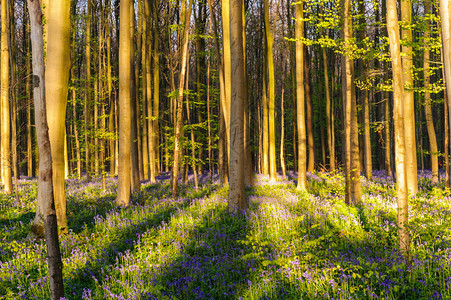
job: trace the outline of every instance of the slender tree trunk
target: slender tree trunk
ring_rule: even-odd
[[[354,64],[350,54],[345,54],[344,59],[345,65],[343,82],[344,80],[345,100],[345,135],[346,141],[345,145],[346,159],[346,204],[356,204],[361,202],[360,168],[360,159],[358,139],[357,109],[356,104],[354,81]],[[348,48],[352,38],[352,25],[351,4],[351,0],[344,0],[344,21],[343,34],[346,48]]]
[[[297,111],[297,121],[298,143],[298,176],[297,189],[305,189],[307,181],[306,172],[307,150],[306,146],[305,105],[304,58],[304,45],[301,41],[304,37],[303,7],[303,1],[295,5],[296,23],[295,27],[296,47],[296,89]]]
[[[448,111],[449,109],[446,95],[446,91],[445,91],[444,112],[444,133],[445,131],[444,138],[444,154],[445,174],[445,181],[446,187],[450,188],[450,170],[449,149],[449,124]]]
[[[268,127],[269,129],[268,112],[268,101],[267,92],[268,92],[266,80],[267,74],[267,57],[265,56],[263,68],[264,68],[263,74],[262,79],[263,77],[262,92],[262,104],[263,108],[262,112],[263,114],[262,135],[263,145],[262,149],[263,155],[263,162],[262,171],[264,175],[269,175],[269,132]]]
[[[120,22],[119,45],[119,108],[120,112],[119,119],[119,152],[118,189],[116,201],[116,205],[128,206],[130,201],[131,191],[131,142],[131,93],[130,86],[131,68],[130,64],[131,60],[131,38],[130,34],[131,4],[130,0],[122,0],[120,4]]]
[[[312,102],[310,88],[310,76],[309,71],[310,67],[308,51],[305,47],[304,64],[304,73],[305,91],[307,122],[308,153],[308,157],[307,172],[314,172],[315,157],[314,140],[313,117],[312,106]]]
[[[159,145],[159,121],[160,81],[160,61],[159,38],[158,13],[157,9],[159,4],[159,0],[155,0],[154,3],[154,36],[153,34],[154,42],[153,71],[154,85],[153,109],[152,116],[153,116],[152,125],[154,142],[153,141],[154,146],[153,150],[154,152],[153,156],[154,160],[153,164],[154,164],[155,175],[160,173],[159,162],[160,162]]]
[[[50,1],[48,11],[48,32],[47,57],[52,59],[47,59],[45,76],[46,84],[46,106],[52,155],[53,185],[58,224],[62,232],[67,232],[66,206],[65,183],[65,153],[64,149],[66,112],[70,63],[70,45],[70,2],[60,2]]]
[[[269,0],[264,0],[265,28],[265,32],[267,44],[266,54],[267,58],[268,70],[268,118],[269,144],[269,170],[270,180],[277,180],[276,150],[275,123],[275,74],[273,54],[273,38],[269,21]]]
[[[62,270],[63,265],[62,263],[58,237],[57,220],[53,191],[52,170],[52,159],[50,147],[49,129],[47,126],[45,95],[44,60],[43,43],[42,14],[39,1],[35,0],[28,0],[28,5],[30,13],[33,61],[33,77],[36,127],[37,131],[37,137],[40,159],[38,186],[38,207],[36,215],[40,223],[45,222],[45,238],[47,247],[51,300],[57,300],[64,296],[64,288]]]
[[[332,143],[332,137],[331,118],[331,114],[333,114],[333,111],[331,111],[331,99],[330,94],[329,83],[328,66],[327,61],[326,48],[322,46],[322,51],[324,71],[325,80],[326,100],[326,112],[327,126],[326,124],[327,132],[327,138],[329,154],[329,168],[331,172],[335,172],[335,157],[334,146]]]
[[[365,89],[364,92],[364,149],[365,159],[364,163],[365,167],[365,175],[367,179],[371,180],[372,178],[372,153],[371,149],[370,128],[370,111],[369,113],[370,108],[369,93],[368,89]]]
[[[408,188],[406,180],[406,175],[407,169],[405,160],[406,156],[405,149],[406,145],[404,137],[405,133],[404,126],[404,118],[405,114],[403,111],[406,106],[403,105],[406,100],[403,96],[404,92],[403,78],[403,69],[401,59],[399,30],[396,0],[387,0],[387,24],[390,46],[390,51],[392,63],[393,81],[394,116],[395,134],[396,164],[396,178],[398,209],[398,225],[399,247],[408,261],[410,246],[410,241],[408,229]]]
[[[451,92],[450,88],[451,84],[451,27],[450,16],[451,2],[448,0],[440,0],[440,15],[441,23],[442,45],[442,58],[444,69],[444,78],[446,88],[445,92],[447,104],[448,116],[448,127],[451,121],[451,109],[449,109],[451,102]],[[448,132],[445,133],[449,136],[451,131],[448,128]],[[448,137],[448,144],[450,139]],[[448,166],[449,169],[449,163]]]
[[[413,80],[413,58],[412,47],[409,46],[412,41],[411,18],[411,0],[405,0],[400,2],[401,12],[401,18],[404,25],[401,30],[402,38],[409,45],[403,44],[401,50],[402,52],[403,82],[405,88],[403,96],[405,99],[403,105],[404,121],[405,138],[407,177],[407,184],[409,192],[414,195],[418,192],[417,173],[417,159],[415,135],[415,116],[414,103]]]
[[[231,68],[233,72],[231,79],[231,109],[230,114],[231,120],[230,137],[232,138],[230,141],[230,181],[228,205],[228,210],[234,214],[247,209],[247,203],[245,191],[244,166],[244,107],[246,94],[245,64],[243,46],[243,27],[242,8],[243,4],[242,0],[232,0],[231,5],[230,35],[231,45]]]
[[[179,158],[182,146],[180,142],[182,134],[183,112],[183,95],[188,56],[189,29],[192,6],[190,3],[187,13],[182,13],[182,21],[184,21],[183,32],[183,36],[182,51],[180,52],[181,58],[181,63],[178,94],[178,99],[176,108],[175,131],[174,151],[173,174],[173,198],[177,197],[178,189]],[[185,6],[184,11],[186,11],[186,6]],[[182,5],[188,5],[187,3]]]
[[[91,179],[91,167],[90,169],[91,160],[90,156],[91,156],[90,134],[91,126],[91,44],[91,16],[92,4],[91,0],[87,0],[87,9],[86,32],[86,44],[85,48],[86,66],[86,76],[85,99],[85,115],[85,157],[86,179],[89,182]]]
[[[430,87],[430,74],[429,65],[430,55],[429,44],[430,32],[429,25],[429,20],[426,20],[426,27],[424,32],[425,46],[423,61],[424,77],[424,85],[426,89],[424,96],[425,104],[425,114],[428,134],[430,146],[431,162],[432,168],[432,180],[435,184],[439,182],[438,154],[437,140],[433,122],[430,93],[428,90]],[[429,0],[426,0],[424,3],[425,14],[430,14],[430,4]]]
[[[284,109],[284,100],[285,84],[284,86],[285,79],[285,75],[286,67],[284,63],[284,65],[282,79],[281,100],[281,129],[280,150],[280,161],[282,172],[282,176],[285,180],[286,176],[286,172],[285,155],[284,149],[285,137],[285,126],[284,121],[285,123],[284,114],[285,114]]]
[[[134,29],[135,25],[134,3],[135,2],[131,1],[130,6],[130,38],[131,36],[130,45],[130,73],[131,71],[130,80],[130,106],[131,104],[130,112],[131,130],[130,134],[131,138],[131,152],[132,176],[131,187],[132,191],[138,191],[140,187],[139,169],[138,136],[137,117],[138,119],[137,110],[137,88],[135,78],[135,59],[134,55],[135,51],[135,45],[134,41],[135,31]]]
[[[10,78],[9,61],[10,51],[8,46],[9,30],[8,1],[4,0],[1,4],[1,80],[1,92],[0,96],[1,114],[1,177],[4,187],[4,191],[8,194],[12,193],[11,155],[11,147],[10,143],[11,133],[10,134],[11,127],[10,114],[9,95],[10,89],[9,82]]]

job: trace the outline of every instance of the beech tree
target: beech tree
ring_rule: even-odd
[[[53,189],[54,182],[52,179],[52,162],[51,145],[49,135],[49,130],[47,124],[45,93],[44,57],[43,44],[43,33],[42,14],[40,4],[38,0],[28,0],[29,13],[30,13],[33,61],[33,79],[36,128],[40,159],[39,160],[38,201],[37,217],[43,221],[45,225],[45,238],[47,247],[51,298],[53,300],[58,300],[64,296],[64,288],[62,270],[63,265],[62,263],[58,237],[57,218],[57,213],[55,207]]]
[[[410,247],[410,241],[408,229],[408,190],[406,172],[407,172],[405,132],[404,128],[406,125],[404,117],[404,99],[403,68],[401,59],[400,44],[400,38],[396,0],[387,0],[387,26],[389,38],[391,59],[392,63],[393,85],[393,113],[395,132],[395,144],[396,152],[395,156],[396,166],[396,180],[398,211],[398,228],[399,248],[408,259]]]
[[[130,65],[131,61],[131,49],[130,22],[131,16],[130,7],[131,9],[130,0],[122,0],[120,4],[120,21],[119,54],[119,141],[119,154],[118,177],[118,189],[116,201],[116,205],[128,206],[130,201],[131,191],[131,117],[131,105],[130,100],[131,96],[130,85],[131,69]]]
[[[244,119],[244,108],[246,93],[245,65],[243,45],[243,23],[242,10],[243,4],[242,0],[231,0],[230,15],[231,65],[232,74],[231,86],[230,137],[230,161],[229,165],[230,177],[229,189],[228,210],[234,213],[247,209],[247,201],[245,193],[245,168],[244,159],[245,155],[244,138],[244,130],[245,126]]]
[[[10,51],[8,43],[9,33],[9,2],[5,0],[1,1],[1,73],[0,77],[1,87],[0,101],[1,111],[1,161],[0,165],[1,171],[1,177],[5,192],[9,194],[12,192],[11,156],[11,147],[10,143],[11,133],[10,134],[11,128],[9,97],[10,89],[9,83],[10,79],[10,69],[9,61],[10,57],[9,52]]]
[[[48,35],[47,42],[47,56],[45,77],[47,82],[46,89],[46,106],[52,155],[52,163],[55,203],[55,207],[57,214],[58,224],[63,233],[68,230],[67,229],[65,182],[65,126],[70,64],[70,47],[70,2],[61,0],[51,0],[47,10]]]

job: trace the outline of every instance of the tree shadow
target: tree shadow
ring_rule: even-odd
[[[255,268],[257,261],[251,254],[249,247],[244,246],[242,242],[246,240],[246,236],[248,232],[248,223],[245,214],[235,215],[227,212],[225,207],[207,211],[201,223],[190,232],[191,239],[181,246],[179,255],[167,264],[157,270],[153,283],[159,289],[142,295],[142,297],[149,299],[159,299],[163,297],[182,299],[232,299],[237,297],[239,291],[245,287],[249,278],[249,269]],[[216,219],[211,218],[212,214],[217,215]]]

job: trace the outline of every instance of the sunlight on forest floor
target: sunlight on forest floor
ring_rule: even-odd
[[[219,187],[217,177],[211,183],[208,176],[201,177],[202,186],[197,192],[191,183],[180,187],[180,198],[172,200],[168,176],[160,176],[158,184],[143,183],[140,193],[134,194],[131,206],[123,209],[115,207],[116,179],[107,179],[107,190],[103,190],[100,178],[88,183],[74,179],[67,180],[69,234],[60,239],[64,268],[66,299],[351,299],[442,299],[451,297],[451,204],[450,191],[441,184],[437,186],[431,183],[430,172],[420,173],[420,190],[416,198],[410,201],[410,231],[412,235],[412,262],[409,267],[404,264],[401,254],[397,251],[396,194],[392,179],[385,176],[383,172],[376,171],[372,182],[362,178],[363,204],[357,207],[350,207],[344,204],[344,183],[342,175],[321,173],[309,174],[308,193],[297,191],[295,186],[296,174],[290,172],[287,179],[271,182],[263,176],[257,174],[255,187],[247,190],[250,207],[247,213],[233,216],[227,212],[227,189]],[[35,179],[20,179],[20,204],[13,197],[0,195],[0,299],[49,299],[49,292],[45,245],[44,241],[27,239],[35,209],[37,188]]]

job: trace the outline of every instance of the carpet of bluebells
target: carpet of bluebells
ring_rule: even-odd
[[[308,191],[297,191],[294,180],[295,174],[273,183],[258,174],[255,187],[248,189],[249,212],[233,215],[227,212],[227,189],[219,186],[217,179],[210,181],[208,176],[202,179],[201,189],[197,190],[190,184],[181,186],[180,197],[176,199],[171,198],[171,188],[166,177],[160,177],[157,184],[143,183],[140,191],[134,194],[131,205],[126,208],[115,207],[114,202],[118,181],[109,178],[104,190],[100,179],[89,182],[73,179],[67,180],[68,220],[70,229],[67,235],[60,238],[66,299],[451,299],[451,193],[443,184],[433,185],[430,172],[420,172],[418,196],[410,200],[410,230],[412,238],[411,263],[407,266],[397,248],[396,203],[394,181],[377,170],[372,181],[367,181],[362,176],[363,202],[354,208],[344,204],[344,181],[342,175],[321,173],[309,174]],[[34,213],[37,190],[37,179],[25,178],[19,181],[20,202],[13,196],[0,195],[0,299],[49,299],[49,284],[44,241],[28,237]]]

